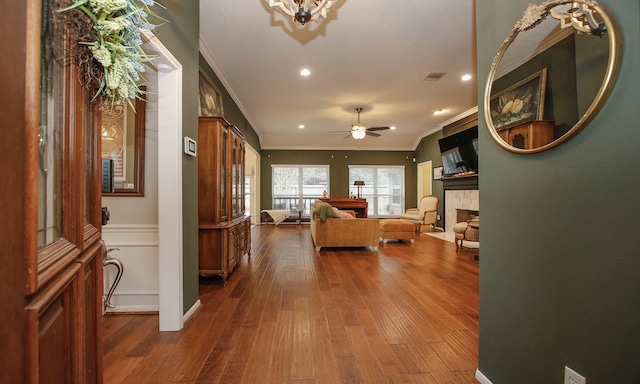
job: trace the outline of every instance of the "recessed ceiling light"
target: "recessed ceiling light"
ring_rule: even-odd
[[[464,75],[463,75],[461,79],[463,80],[461,81],[468,81],[472,79],[472,76],[470,74],[466,74]]]
[[[390,126],[390,130],[394,130],[397,128],[394,126]]]
[[[305,77],[310,75],[310,70],[305,68],[300,71],[300,75]]]
[[[305,126],[301,124],[297,127],[300,129],[304,129],[305,127]]]
[[[444,113],[446,111],[442,109],[440,110],[434,111],[434,115],[440,115]]]

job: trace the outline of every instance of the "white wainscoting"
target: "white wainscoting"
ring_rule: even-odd
[[[122,262],[124,269],[123,275],[112,297],[111,302],[116,307],[107,309],[107,312],[159,312],[159,290],[158,225],[151,225],[109,224],[102,227],[102,236],[108,248],[119,248],[109,253],[109,257],[118,259]],[[116,276],[116,268],[111,266],[104,266],[104,289],[105,295]]]

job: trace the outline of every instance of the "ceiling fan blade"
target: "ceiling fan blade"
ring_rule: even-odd
[[[349,134],[345,136],[342,138],[344,139],[352,137],[352,134]]]
[[[376,137],[380,137],[381,135],[377,133],[373,132],[371,132],[367,131],[366,134],[366,135]]]
[[[371,127],[366,129],[368,130],[366,131],[376,131],[387,130],[391,128],[389,127]]]

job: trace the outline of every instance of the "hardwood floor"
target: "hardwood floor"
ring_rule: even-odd
[[[243,262],[230,276],[228,286],[224,289],[219,278],[200,279],[201,307],[179,332],[158,332],[158,315],[109,315],[105,317],[104,383],[121,383],[274,383],[324,384],[333,383],[479,383],[474,378],[477,361],[478,337],[478,263],[471,252],[456,253],[454,244],[423,234],[414,243],[381,243],[377,253],[365,248],[330,249],[315,253],[308,226],[286,225],[262,226],[252,228],[252,260]]]

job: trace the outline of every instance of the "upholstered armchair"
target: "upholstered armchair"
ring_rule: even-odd
[[[456,252],[463,245],[463,241],[479,242],[479,216],[465,222],[458,223],[452,228],[455,235]]]
[[[400,215],[399,218],[405,220],[412,222],[416,225],[416,232],[422,232],[422,226],[429,226],[433,232],[436,227],[437,212],[439,200],[437,196],[430,195],[422,197],[417,209],[407,209],[405,213]]]

